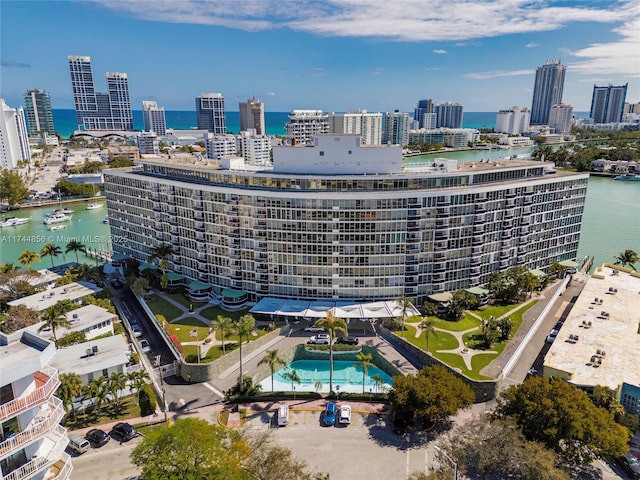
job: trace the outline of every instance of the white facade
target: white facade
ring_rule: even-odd
[[[65,480],[69,478],[72,470],[71,458],[64,451],[68,443],[67,430],[59,424],[65,413],[61,401],[53,395],[60,384],[57,371],[49,365],[56,352],[54,344],[29,331],[22,330],[9,335],[0,333],[0,386],[1,393],[0,416],[0,477],[4,480]]]
[[[142,132],[137,135],[137,144],[140,154],[160,155],[159,139],[157,134],[153,130],[148,132]]]
[[[388,144],[399,145],[403,147],[409,144],[408,136],[409,130],[409,124],[410,118],[408,114],[396,111],[385,113],[384,124],[383,144]]]
[[[230,156],[236,156],[237,152],[236,139],[235,135],[225,134],[227,135],[219,135],[207,133],[204,137],[206,153],[206,158],[215,159],[221,159]]]
[[[466,147],[471,143],[476,143],[479,139],[479,130],[475,129],[459,129],[439,128],[434,130],[421,129],[409,132],[408,139],[408,144],[431,144],[438,143],[448,147],[457,148],[462,148]]]
[[[571,129],[573,113],[573,106],[562,103],[560,104],[555,104],[552,106],[549,114],[548,125],[550,129],[553,129],[556,134],[570,133]]]
[[[1,110],[0,121],[0,167],[10,169],[16,168],[19,162],[23,161],[30,162],[31,156],[27,131],[24,114],[22,107],[14,108],[9,107],[1,97],[0,100],[0,106]]]
[[[153,101],[142,101],[143,111],[143,118],[144,130],[155,132],[158,136],[162,136],[166,134],[166,123],[164,107],[158,107],[157,102]]]
[[[265,135],[259,135],[252,129],[240,132],[236,137],[237,144],[236,147],[237,152],[244,158],[247,165],[260,166],[264,166],[271,165],[270,153],[271,149],[271,139]]]
[[[531,111],[526,107],[513,106],[511,109],[504,110],[500,110],[497,116],[496,121],[495,132],[502,133],[519,134],[528,132],[530,121]]]
[[[328,115],[328,121],[330,126],[329,133],[336,134],[356,134],[361,136],[361,140],[364,145],[378,145],[382,144],[382,122],[383,117],[382,113],[369,113],[365,110],[360,110],[356,111],[349,111],[345,113],[333,113]]]
[[[285,124],[286,133],[286,137],[289,142],[293,144],[312,144],[314,135],[329,133],[328,115],[321,110],[292,110],[289,115],[289,123]]]

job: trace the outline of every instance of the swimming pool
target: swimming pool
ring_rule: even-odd
[[[292,382],[283,375],[295,369],[301,383],[293,382],[296,391],[316,391],[316,382],[321,381],[322,387],[318,392],[329,393],[329,360],[297,360],[274,373],[274,391],[292,391]],[[363,393],[362,383],[363,371],[356,361],[334,360],[333,378],[334,390],[340,392]],[[375,392],[382,392],[391,388],[393,382],[391,377],[377,367],[368,366],[365,381],[365,393]],[[271,375],[259,383],[264,391],[271,391]],[[373,378],[377,373],[382,379],[382,384],[378,386]]]

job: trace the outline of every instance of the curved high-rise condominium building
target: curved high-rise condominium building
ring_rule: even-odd
[[[536,70],[530,121],[530,125],[547,125],[549,117],[550,110],[553,105],[562,103],[562,99],[566,68],[566,66],[562,65],[559,59],[553,59],[546,62],[544,66],[540,67]]]
[[[490,273],[518,265],[546,270],[555,260],[576,259],[588,174],[555,171],[550,163],[506,159],[497,163],[464,163],[443,159],[431,168],[403,169],[400,145],[362,146],[359,135],[318,135],[312,145],[274,147],[274,168],[261,171],[225,170],[211,163],[179,164],[170,160],[144,160],[131,171],[105,170],[105,186],[112,236],[121,240],[112,244],[118,258],[131,257],[146,263],[152,249],[163,243],[172,245],[174,253],[167,258],[172,282],[176,281],[213,296],[229,290],[245,292],[249,302],[266,297],[312,300],[377,300],[410,297],[422,303],[429,294],[486,284]]]
[[[46,132],[53,135],[55,134],[55,130],[52,112],[50,97],[46,91],[38,89],[30,89],[24,96],[26,113],[27,113],[28,130],[30,134],[36,134],[39,132]]]

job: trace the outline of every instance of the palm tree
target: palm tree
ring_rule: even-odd
[[[82,390],[82,380],[79,375],[71,372],[66,373],[62,373],[59,375],[60,385],[56,391],[56,396],[61,400],[66,413],[68,414],[70,410],[75,413],[73,406],[73,400],[81,394]]]
[[[120,372],[113,372],[110,376],[108,380],[108,389],[111,394],[114,401],[116,405],[117,410],[119,406],[119,394],[126,386],[127,381],[127,377],[124,373]]]
[[[43,316],[44,323],[39,327],[38,332],[40,332],[46,329],[50,329],[55,343],[57,340],[56,333],[56,329],[63,327],[69,327],[70,323],[66,317],[66,313],[70,311],[71,307],[65,303],[61,302],[57,302],[57,303],[47,308],[44,313]]]
[[[423,317],[420,327],[425,332],[426,344],[426,351],[429,352],[429,335],[432,334],[437,338],[438,336],[437,332],[435,328],[435,322],[427,317]]]
[[[384,383],[382,377],[379,373],[377,373],[372,376],[372,377],[376,391],[377,393],[383,384]]]
[[[31,269],[32,264],[36,262],[40,262],[40,255],[36,252],[29,250],[24,250],[20,255],[18,260],[21,265],[26,265],[28,269]]]
[[[266,356],[257,364],[259,365],[264,364],[268,364],[271,372],[272,388],[272,393],[274,390],[274,381],[273,377],[275,373],[276,367],[279,365],[284,365],[287,363],[279,357],[277,348],[273,350],[268,350]]]
[[[104,376],[101,376],[96,379],[93,379],[92,382],[95,383],[95,387],[96,394],[95,398],[96,402],[96,406],[99,410],[103,403],[108,399],[109,391],[107,380]]]
[[[405,327],[405,323],[407,318],[407,312],[412,311],[413,307],[412,301],[408,298],[403,296],[396,300],[399,305],[401,309],[402,317],[402,336],[404,336]]]
[[[628,249],[616,256],[616,260],[615,264],[624,267],[629,267],[636,271],[635,263],[640,262],[640,258],[636,252],[630,249]]]
[[[368,367],[372,365],[372,354],[361,352],[356,355],[356,359],[359,361],[353,366],[360,366],[363,370],[362,384],[363,388],[363,393],[365,393],[365,382],[366,376],[368,372]]]
[[[162,243],[156,247],[152,247],[150,250],[151,253],[147,261],[151,262],[155,259],[159,259],[159,265],[164,274],[167,267],[167,257],[168,257],[175,253],[172,244]]]
[[[42,248],[40,253],[41,257],[45,257],[50,256],[51,258],[52,267],[54,267],[54,258],[63,253],[60,247],[52,244],[53,243],[47,243]]]
[[[222,316],[223,315],[218,315],[216,319],[212,321],[212,325],[215,329],[220,330],[221,339],[222,341],[223,355],[227,354],[226,353],[225,346],[225,332],[231,331],[233,327],[233,322],[231,318]]]
[[[86,253],[86,246],[81,243],[80,241],[76,240],[72,240],[66,245],[65,252],[65,253],[74,252],[76,257],[76,262],[79,263],[78,254],[79,251],[85,253]]]
[[[348,337],[347,329],[347,325],[344,319],[334,317],[332,311],[328,310],[325,318],[315,322],[315,326],[322,327],[329,333],[330,373],[330,392],[333,392],[333,344],[337,333],[341,333],[344,337]]]
[[[239,337],[239,353],[240,375],[240,380],[239,384],[240,388],[240,392],[242,395],[243,385],[243,370],[242,347],[243,337],[248,338],[255,325],[255,320],[253,316],[248,314],[243,316],[234,324],[233,328],[235,332]]]
[[[293,392],[294,390],[294,382],[300,384],[301,380],[297,373],[295,369],[285,373],[284,372],[283,377],[291,381],[291,388]]]
[[[131,388],[136,391],[137,404],[139,404],[139,396],[144,386],[150,378],[149,374],[146,370],[142,369],[143,370],[132,371],[127,374],[127,379]]]
[[[16,268],[12,262],[8,262],[3,265],[0,265],[0,273],[9,273],[15,270]]]

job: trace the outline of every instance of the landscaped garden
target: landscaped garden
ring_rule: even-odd
[[[162,315],[166,320],[170,322],[184,313],[182,310],[176,306],[162,298],[157,295],[154,295],[149,297],[145,298],[145,302],[154,314],[158,315]]]

